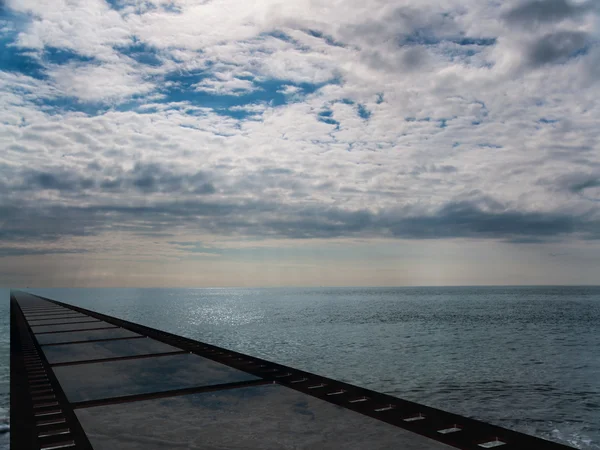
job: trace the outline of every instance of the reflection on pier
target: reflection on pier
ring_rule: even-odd
[[[19,450],[39,449],[154,450],[169,448],[236,449],[389,449],[425,450],[500,448],[507,449],[564,449],[568,447],[347,384],[72,306],[20,292],[11,292],[11,421],[14,425],[10,445]]]

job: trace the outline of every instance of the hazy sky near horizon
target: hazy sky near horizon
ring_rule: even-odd
[[[0,3],[0,286],[185,286],[545,284],[600,284],[600,3],[594,1],[540,0],[497,1],[475,0],[335,1],[149,0],[5,0]]]

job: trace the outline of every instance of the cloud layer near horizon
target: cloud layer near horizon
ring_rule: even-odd
[[[0,161],[0,241],[8,256],[58,252],[96,252],[94,237],[116,232],[174,240],[183,235],[190,239],[328,239],[337,238],[443,239],[464,238],[509,242],[596,241],[600,238],[600,107],[599,7],[593,1],[542,0],[507,2],[421,1],[384,2],[266,1],[58,1],[45,5],[35,1],[7,1],[0,10],[0,139],[3,151]]]

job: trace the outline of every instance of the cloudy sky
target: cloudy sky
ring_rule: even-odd
[[[541,0],[517,1],[475,0],[147,0],[1,0],[0,5],[0,286],[167,286],[600,284],[600,2],[594,1]]]

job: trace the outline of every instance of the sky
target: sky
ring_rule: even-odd
[[[493,1],[489,0],[202,0],[0,0],[0,285],[13,287],[192,286],[449,285],[600,284],[600,2],[556,0]]]

